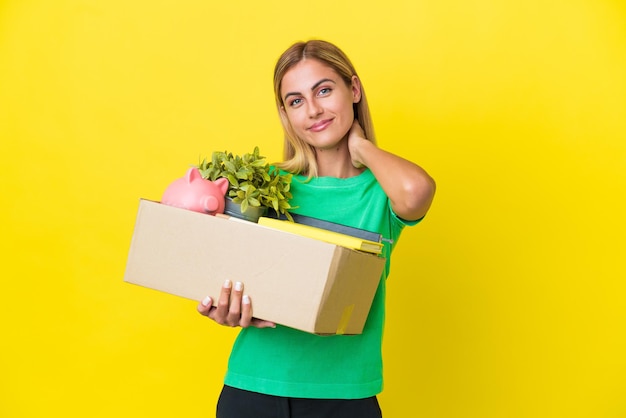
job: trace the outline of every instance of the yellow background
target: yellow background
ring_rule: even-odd
[[[360,73],[370,100],[380,145],[422,164],[438,181],[438,194],[429,216],[421,225],[406,231],[398,247],[389,281],[388,325],[384,345],[386,386],[380,400],[387,417],[470,418],[626,417],[626,203],[626,5],[618,0],[497,1],[493,0],[390,0],[381,2],[187,1],[7,0],[0,2],[0,99],[2,260],[0,386],[0,417],[64,416],[69,417],[212,416],[234,330],[221,328],[195,313],[195,303],[121,282],[139,197],[158,199],[167,184],[212,150],[250,151],[256,144],[272,161],[281,158],[281,130],[274,107],[271,79],[275,59],[291,42],[317,37],[334,41],[349,54]]]

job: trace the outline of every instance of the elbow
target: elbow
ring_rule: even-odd
[[[426,174],[415,181],[407,182],[404,186],[404,193],[405,199],[396,212],[397,215],[406,220],[417,220],[423,218],[428,211],[433,201],[436,189],[436,184],[433,178]]]

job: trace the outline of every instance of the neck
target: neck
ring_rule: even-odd
[[[357,168],[353,166],[348,147],[340,145],[336,148],[330,149],[315,149],[319,177],[326,177],[347,178],[356,176],[360,174],[364,171],[364,168]]]

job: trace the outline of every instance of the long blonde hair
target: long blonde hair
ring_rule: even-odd
[[[280,110],[285,106],[281,97],[282,78],[290,69],[304,59],[314,59],[331,68],[343,79],[347,86],[351,85],[353,76],[358,76],[348,57],[336,46],[326,41],[318,40],[309,40],[309,41],[295,43],[284,52],[277,61],[274,71],[274,89],[276,104],[284,132],[284,139],[283,162],[277,164],[278,167],[294,174],[306,174],[310,178],[317,175],[317,165],[314,149],[296,135],[287,118],[285,112]],[[353,105],[355,117],[359,122],[364,131],[366,138],[375,143],[375,136],[369,108],[363,86],[361,82],[361,100]]]

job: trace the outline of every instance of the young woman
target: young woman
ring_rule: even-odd
[[[294,212],[351,226],[379,232],[394,244],[386,244],[383,253],[387,261],[363,334],[350,336],[317,336],[252,317],[251,298],[245,294],[242,283],[225,283],[215,308],[209,296],[198,305],[198,312],[223,325],[243,327],[232,350],[217,412],[218,418],[309,417],[382,417],[376,396],[382,389],[382,358],[381,351],[385,304],[385,289],[391,251],[405,226],[416,224],[428,211],[435,192],[435,183],[423,169],[411,162],[377,147],[365,93],[360,79],[346,55],[334,45],[324,41],[313,40],[294,44],[281,55],[275,67],[274,80],[276,103],[285,134],[284,160],[278,167],[294,174],[292,188]]]

